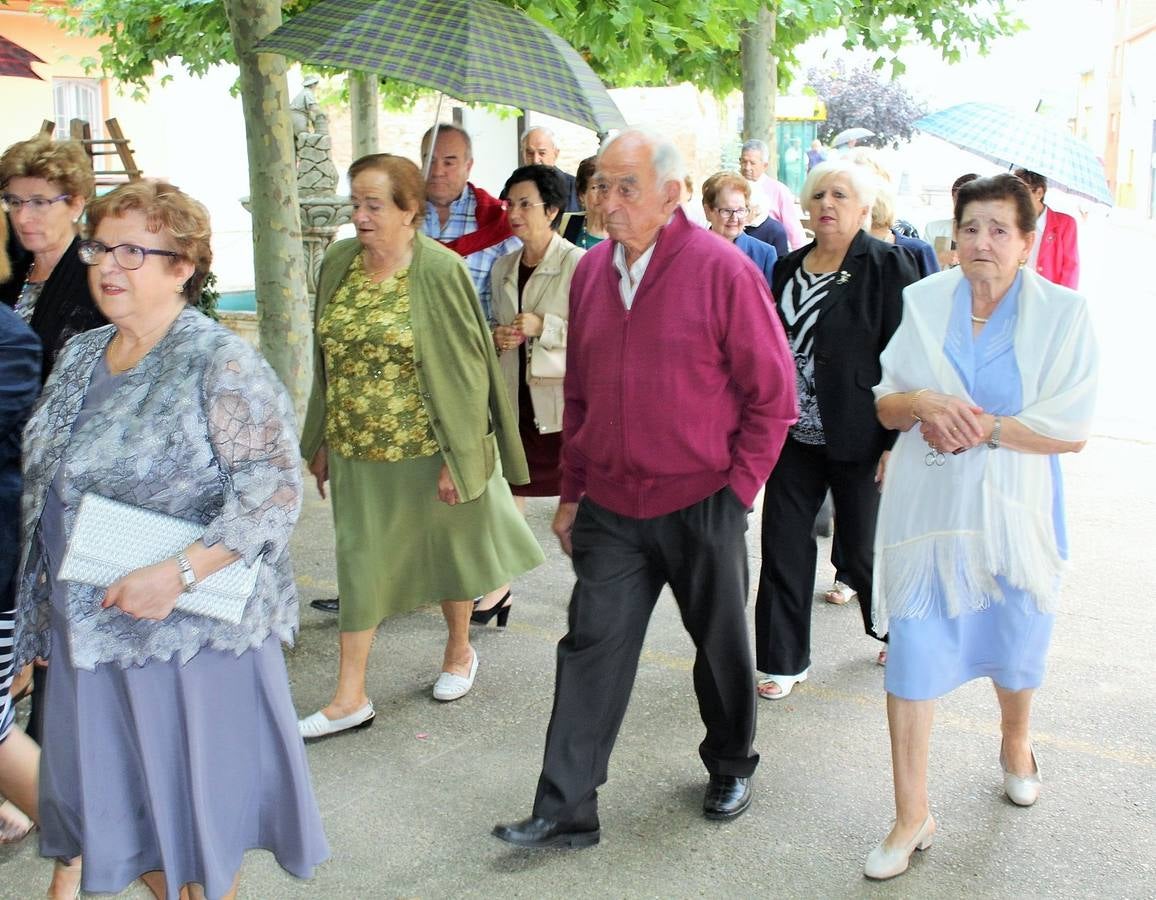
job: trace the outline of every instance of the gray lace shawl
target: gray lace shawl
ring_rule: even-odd
[[[17,593],[16,656],[21,662],[49,654],[49,592],[37,529],[52,480],[63,466],[64,534],[70,534],[81,495],[90,492],[206,525],[204,544],[222,543],[251,565],[265,557],[254,594],[238,626],[176,610],[161,622],[135,619],[115,608],[101,610],[102,589],[64,581],[73,664],[86,670],[108,662],[124,667],[177,657],[184,664],[205,646],[238,654],[261,645],[271,633],[290,643],[298,625],[297,597],[287,544],[301,506],[301,478],[297,457],[297,438],[290,399],[268,365],[249,345],[191,308],[182,312],[163,339],[119,383],[108,403],[72,434],[94,368],[115,332],[110,325],[74,337],[61,353],[24,433],[23,549]]]

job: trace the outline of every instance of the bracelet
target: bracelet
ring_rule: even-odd
[[[916,414],[915,405],[919,395],[930,390],[930,389],[925,388],[915,391],[910,400],[910,417],[916,422],[922,422],[922,419]]]

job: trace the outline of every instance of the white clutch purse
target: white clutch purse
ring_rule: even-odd
[[[552,378],[559,379],[565,377],[566,353],[566,348],[546,348],[536,340],[530,348],[529,371],[531,376],[539,378]]]
[[[59,579],[105,588],[129,572],[173,557],[201,537],[206,529],[203,525],[126,504],[91,493],[82,496],[75,523],[58,575]],[[251,567],[238,560],[199,582],[191,592],[180,593],[176,603],[177,609],[235,624],[240,624],[247,602],[255,590],[261,559]]]

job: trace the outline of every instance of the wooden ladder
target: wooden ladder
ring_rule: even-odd
[[[144,175],[137,165],[128,139],[124,135],[116,118],[105,119],[105,126],[109,138],[92,138],[90,123],[81,119],[71,119],[70,124],[70,139],[78,141],[84,147],[92,162],[97,185],[113,185],[141,179]],[[119,159],[120,169],[97,168],[97,157],[114,157]],[[52,136],[56,124],[50,120],[44,120],[40,133],[46,136]]]

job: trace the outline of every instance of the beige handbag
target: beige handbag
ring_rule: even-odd
[[[535,340],[530,347],[530,353],[528,367],[530,376],[536,378],[560,379],[565,376],[566,348],[545,348],[539,341]]]

